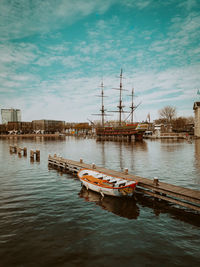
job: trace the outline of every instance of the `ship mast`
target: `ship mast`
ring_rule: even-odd
[[[130,108],[131,110],[130,114],[129,114],[125,120],[126,122],[131,115],[131,123],[133,123],[134,119],[134,112],[139,105],[140,107],[141,101],[138,105],[134,106],[134,96],[135,96],[134,92],[134,88],[132,88],[132,91],[130,96],[132,97],[132,100]]]
[[[133,117],[134,119],[133,113],[135,108],[134,105],[134,99],[133,101],[134,97],[134,88],[132,88],[132,95],[131,93],[132,100],[131,107],[130,105],[131,111],[131,123],[133,123]]]
[[[123,107],[122,104],[122,70],[121,68],[120,79],[120,93],[119,106],[118,105],[119,111],[119,126],[121,126],[121,122],[122,112]]]
[[[97,115],[101,116],[101,122],[103,128],[105,124],[105,116],[109,116],[110,115],[105,113],[106,109],[104,107],[104,97],[106,97],[104,94],[104,85],[102,80],[100,87],[101,89],[101,94],[99,95],[97,95],[97,97],[101,97],[101,107],[100,112],[102,113],[98,114],[91,114],[93,115]]]
[[[100,112],[101,110],[102,122],[102,127],[104,127],[104,120],[105,116],[104,101],[104,92],[103,87],[104,89],[103,80],[101,83],[101,92],[102,106]]]
[[[119,111],[110,111],[113,112],[119,112],[119,126],[123,125],[122,124],[122,113],[128,113],[124,111],[123,110],[124,105],[122,105],[122,91],[128,91],[124,89],[123,90],[122,82],[123,76],[122,74],[123,72],[121,68],[120,77],[119,76],[120,80],[120,87],[118,88],[114,88],[112,89],[119,90],[120,92],[119,101],[119,105],[117,106],[118,110]]]

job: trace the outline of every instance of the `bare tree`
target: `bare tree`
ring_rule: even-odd
[[[167,122],[171,122],[176,116],[176,107],[170,106],[165,106],[164,108],[160,109],[158,113],[159,113],[160,118],[165,120]]]
[[[192,116],[190,116],[185,119],[187,119],[187,123],[194,123],[194,117]]]

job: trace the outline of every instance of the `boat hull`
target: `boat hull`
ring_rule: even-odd
[[[96,130],[96,134],[98,137],[109,136],[130,136],[130,138],[133,134],[135,136],[135,140],[141,140],[143,139],[143,135],[147,128],[147,124],[135,123],[130,125],[115,127],[97,127]]]
[[[88,181],[83,177],[85,176],[81,176],[79,171],[78,176],[82,183],[86,188],[101,194],[102,196],[106,195],[119,197],[126,196],[130,197],[133,196],[137,182],[133,181],[128,181],[130,185],[125,186],[121,187],[112,187],[111,185],[105,186],[98,184],[93,183],[95,182]],[[110,177],[113,179],[117,179],[120,181],[126,181],[116,177]],[[96,173],[100,174],[100,172],[95,172],[94,170],[94,173]],[[91,172],[93,171],[91,170],[86,170]],[[84,171],[86,171],[85,169]],[[96,179],[95,177],[94,179]]]

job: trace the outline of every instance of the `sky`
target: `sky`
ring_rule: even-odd
[[[197,95],[197,91],[200,87],[200,0],[194,0],[55,0],[0,0],[0,108],[16,108],[21,109],[22,121],[31,121],[37,119],[44,119],[63,120],[67,122],[85,122],[89,120],[97,120],[101,118],[91,114],[100,113],[101,103],[101,98],[97,97],[100,93],[100,85],[103,79],[105,97],[104,102],[105,107],[108,111],[117,109],[120,92],[112,89],[119,87],[119,79],[120,69],[123,68],[123,86],[127,91],[123,91],[124,110],[130,110],[131,100],[130,94],[133,87],[136,95],[134,99],[135,106],[141,103],[134,113],[134,121],[142,121],[146,119],[149,112],[152,121],[160,116],[158,111],[168,105],[177,107],[177,116],[193,116],[193,103],[200,100]],[[105,120],[112,120],[117,119],[117,113],[113,115]]]

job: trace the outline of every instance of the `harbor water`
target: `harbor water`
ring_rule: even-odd
[[[191,144],[186,141],[155,141],[131,142],[97,141],[93,139],[69,137],[63,138],[50,138],[38,137],[30,139],[22,138],[0,138],[0,266],[115,266],[200,266],[200,214],[158,201],[148,197],[136,196],[136,198],[127,198],[102,197],[98,194],[84,189],[76,176],[48,168],[48,155],[56,154],[66,158],[79,161],[81,157],[84,162],[120,171],[127,167],[130,173],[152,179],[156,176],[161,181],[193,189],[200,190],[200,140],[194,140]],[[16,144],[20,147],[27,147],[28,153],[27,157],[20,157],[16,154],[10,154],[8,146]],[[30,149],[40,149],[40,162],[30,162]]]

